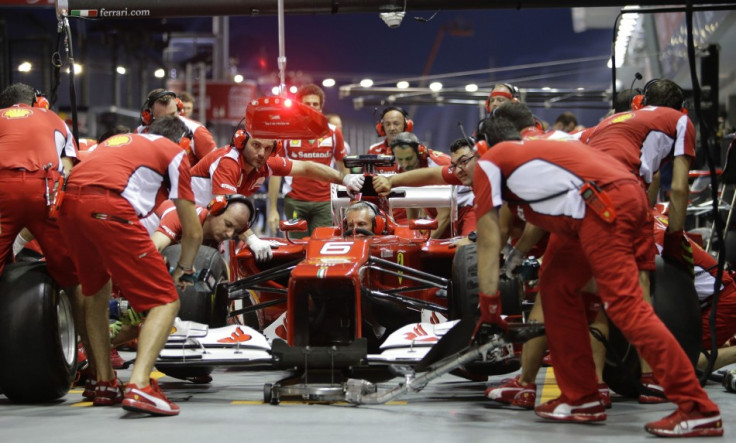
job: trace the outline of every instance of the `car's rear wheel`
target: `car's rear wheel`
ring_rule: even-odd
[[[64,396],[70,388],[76,369],[76,335],[70,298],[59,289],[48,274],[44,262],[26,262],[7,265],[0,280],[0,354],[2,358],[0,365],[0,386],[4,394],[13,401],[21,403],[51,401]]]

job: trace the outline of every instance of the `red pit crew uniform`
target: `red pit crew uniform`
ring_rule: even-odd
[[[49,273],[60,286],[67,287],[77,284],[77,275],[57,223],[48,218],[47,192],[63,171],[61,157],[76,158],[76,148],[71,132],[65,123],[53,112],[45,109],[23,105],[16,105],[0,111],[0,274],[12,251],[12,246],[18,233],[25,227],[32,232],[46,254]]]
[[[703,333],[701,346],[705,349],[710,349],[711,345],[710,320],[711,302],[717,269],[717,260],[691,239],[686,237],[692,246],[695,276],[694,281],[701,307]],[[736,333],[736,283],[728,271],[723,271],[722,280],[716,314],[716,342],[720,347]],[[654,218],[654,235],[658,250],[662,251],[667,222],[667,217],[657,214]]]
[[[504,142],[496,145],[479,160],[474,173],[474,194],[484,198],[476,198],[476,214],[479,218],[492,208],[501,206],[502,201],[523,208],[527,221],[551,233],[540,273],[540,292],[543,298],[545,324],[551,353],[556,356],[555,373],[564,398],[572,405],[598,400],[597,384],[588,333],[585,309],[579,290],[594,276],[607,315],[652,366],[655,378],[660,382],[668,399],[686,413],[694,406],[702,413],[713,413],[719,410],[700,386],[688,359],[675,339],[645,301],[638,280],[638,271],[632,246],[642,224],[650,222],[647,199],[638,180],[622,167],[610,161],[608,157],[573,141],[529,140],[522,142]],[[579,188],[587,181],[593,181],[609,195],[618,215],[612,223],[607,222],[586,204],[579,193]]]
[[[216,142],[208,129],[199,122],[180,115],[177,117],[188,127],[192,134],[192,138],[190,143],[189,148],[186,152],[191,166],[195,165],[208,154],[217,148]],[[148,126],[139,125],[134,132],[140,134],[148,132]]]
[[[607,118],[597,125],[574,135],[583,142],[618,159],[631,171],[642,179],[647,186],[651,183],[653,176],[665,161],[671,161],[673,157],[685,155],[691,159],[695,159],[695,132],[693,124],[687,116],[680,111],[665,107],[648,106],[639,110],[615,114]]]
[[[292,160],[303,160],[317,162],[334,168],[336,161],[341,162],[347,154],[344,145],[343,134],[333,125],[329,125],[331,132],[330,136],[314,140],[290,140],[284,144],[283,155]],[[285,176],[283,194],[295,200],[314,202],[325,202],[330,201],[330,184],[323,181],[306,177],[297,177]]]
[[[111,277],[122,290],[133,307],[140,312],[178,300],[177,291],[161,256],[156,249],[148,233],[137,220],[147,215],[167,198],[194,201],[190,185],[190,169],[187,156],[180,146],[163,137],[151,135],[124,134],[112,137],[100,144],[95,153],[73,170],[68,181],[66,196],[59,215],[59,223],[70,244],[75,246],[71,251],[72,259],[79,269],[86,269],[80,278],[84,295],[95,294]]]
[[[259,170],[254,169],[246,174],[245,169],[246,165],[243,158],[238,149],[231,147],[225,147],[210,153],[192,169],[192,188],[194,192],[196,205],[206,206],[212,199],[214,195],[240,194],[245,196],[249,196],[256,192],[271,175],[280,176],[286,176],[291,172],[292,162],[286,157],[269,157],[265,165]]]
[[[163,234],[172,240],[172,244],[177,244],[181,242],[182,230],[181,222],[177,211],[173,201],[167,200],[156,208],[156,212],[160,214],[160,221],[156,231]],[[196,212],[199,218],[200,224],[203,224],[208,214],[208,210],[200,206],[196,206]]]

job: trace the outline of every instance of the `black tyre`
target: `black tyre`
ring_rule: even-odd
[[[477,314],[479,288],[478,283],[477,244],[473,243],[459,247],[453,259],[452,277],[453,293],[450,302],[450,319],[460,319],[467,315],[473,315]],[[524,287],[520,277],[516,276],[510,280],[505,277],[500,277],[498,287],[501,297],[503,315],[520,315],[522,311],[522,303],[524,296]]]
[[[652,294],[653,307],[656,313],[678,341],[694,368],[697,362],[702,338],[702,325],[699,302],[692,280],[686,271],[657,257]],[[641,371],[637,351],[628,344],[619,330],[611,324],[604,379],[611,389],[621,395],[633,397],[638,396],[638,381]]]
[[[11,401],[25,403],[50,401],[60,398],[68,392],[76,371],[76,336],[70,299],[64,292],[60,292],[48,274],[44,262],[27,262],[7,265],[0,279],[0,353],[2,360],[0,367],[0,388]]]
[[[226,296],[216,290],[218,284],[228,279],[227,266],[221,254],[215,249],[205,246],[201,246],[194,261],[194,267],[196,271],[209,270],[209,274],[204,282],[200,282],[183,290],[178,290],[180,301],[179,317],[183,320],[193,321],[209,325],[211,327],[221,327],[226,325],[229,304]],[[173,245],[166,248],[162,253],[167,259],[169,264],[176,264],[179,258],[181,250],[181,245]]]

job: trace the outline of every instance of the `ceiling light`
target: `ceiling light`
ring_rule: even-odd
[[[360,86],[364,88],[370,88],[374,83],[372,79],[364,79],[359,82]]]
[[[234,75],[233,80],[236,83],[241,83],[245,80],[244,79],[243,75],[239,74],[235,74],[237,75]]]
[[[161,68],[154,70],[154,76],[157,78],[163,78],[165,75],[165,70]]]
[[[322,81],[322,86],[327,87],[331,87],[335,86],[336,82],[335,79],[329,78],[327,78]]]
[[[478,91],[478,85],[473,83],[472,83],[465,86],[465,91],[468,92],[474,92]]]
[[[24,61],[17,68],[19,72],[30,72],[32,68],[32,64],[30,62],[26,61]]]
[[[116,68],[116,72],[121,75],[125,75],[127,71],[125,67],[123,66],[117,66]]]
[[[399,89],[407,89],[410,85],[408,81],[399,81],[398,83],[397,81],[396,87]]]
[[[434,92],[436,92],[440,91],[443,87],[442,83],[438,82],[433,82],[429,85],[429,89]]]

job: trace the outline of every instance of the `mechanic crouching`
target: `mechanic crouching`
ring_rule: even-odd
[[[191,188],[189,160],[179,144],[189,131],[177,117],[161,117],[153,123],[148,134],[121,134],[106,140],[82,163],[72,171],[68,181],[65,198],[59,213],[59,224],[72,248],[70,254],[75,266],[86,271],[80,277],[84,299],[85,320],[91,346],[88,350],[96,364],[96,381],[93,404],[100,406],[120,404],[127,410],[155,415],[177,415],[180,407],[168,400],[150,375],[155,360],[166,341],[179,308],[178,296],[174,282],[181,287],[187,285],[181,278],[194,272],[192,265],[202,239],[202,227],[195,211],[194,198]],[[109,358],[110,346],[108,327],[108,311],[112,277],[135,310],[149,313],[140,331],[136,361],[130,380],[124,390],[113,369]],[[139,219],[146,216],[167,197],[173,199],[182,225],[182,249],[172,279],[162,258]]]

